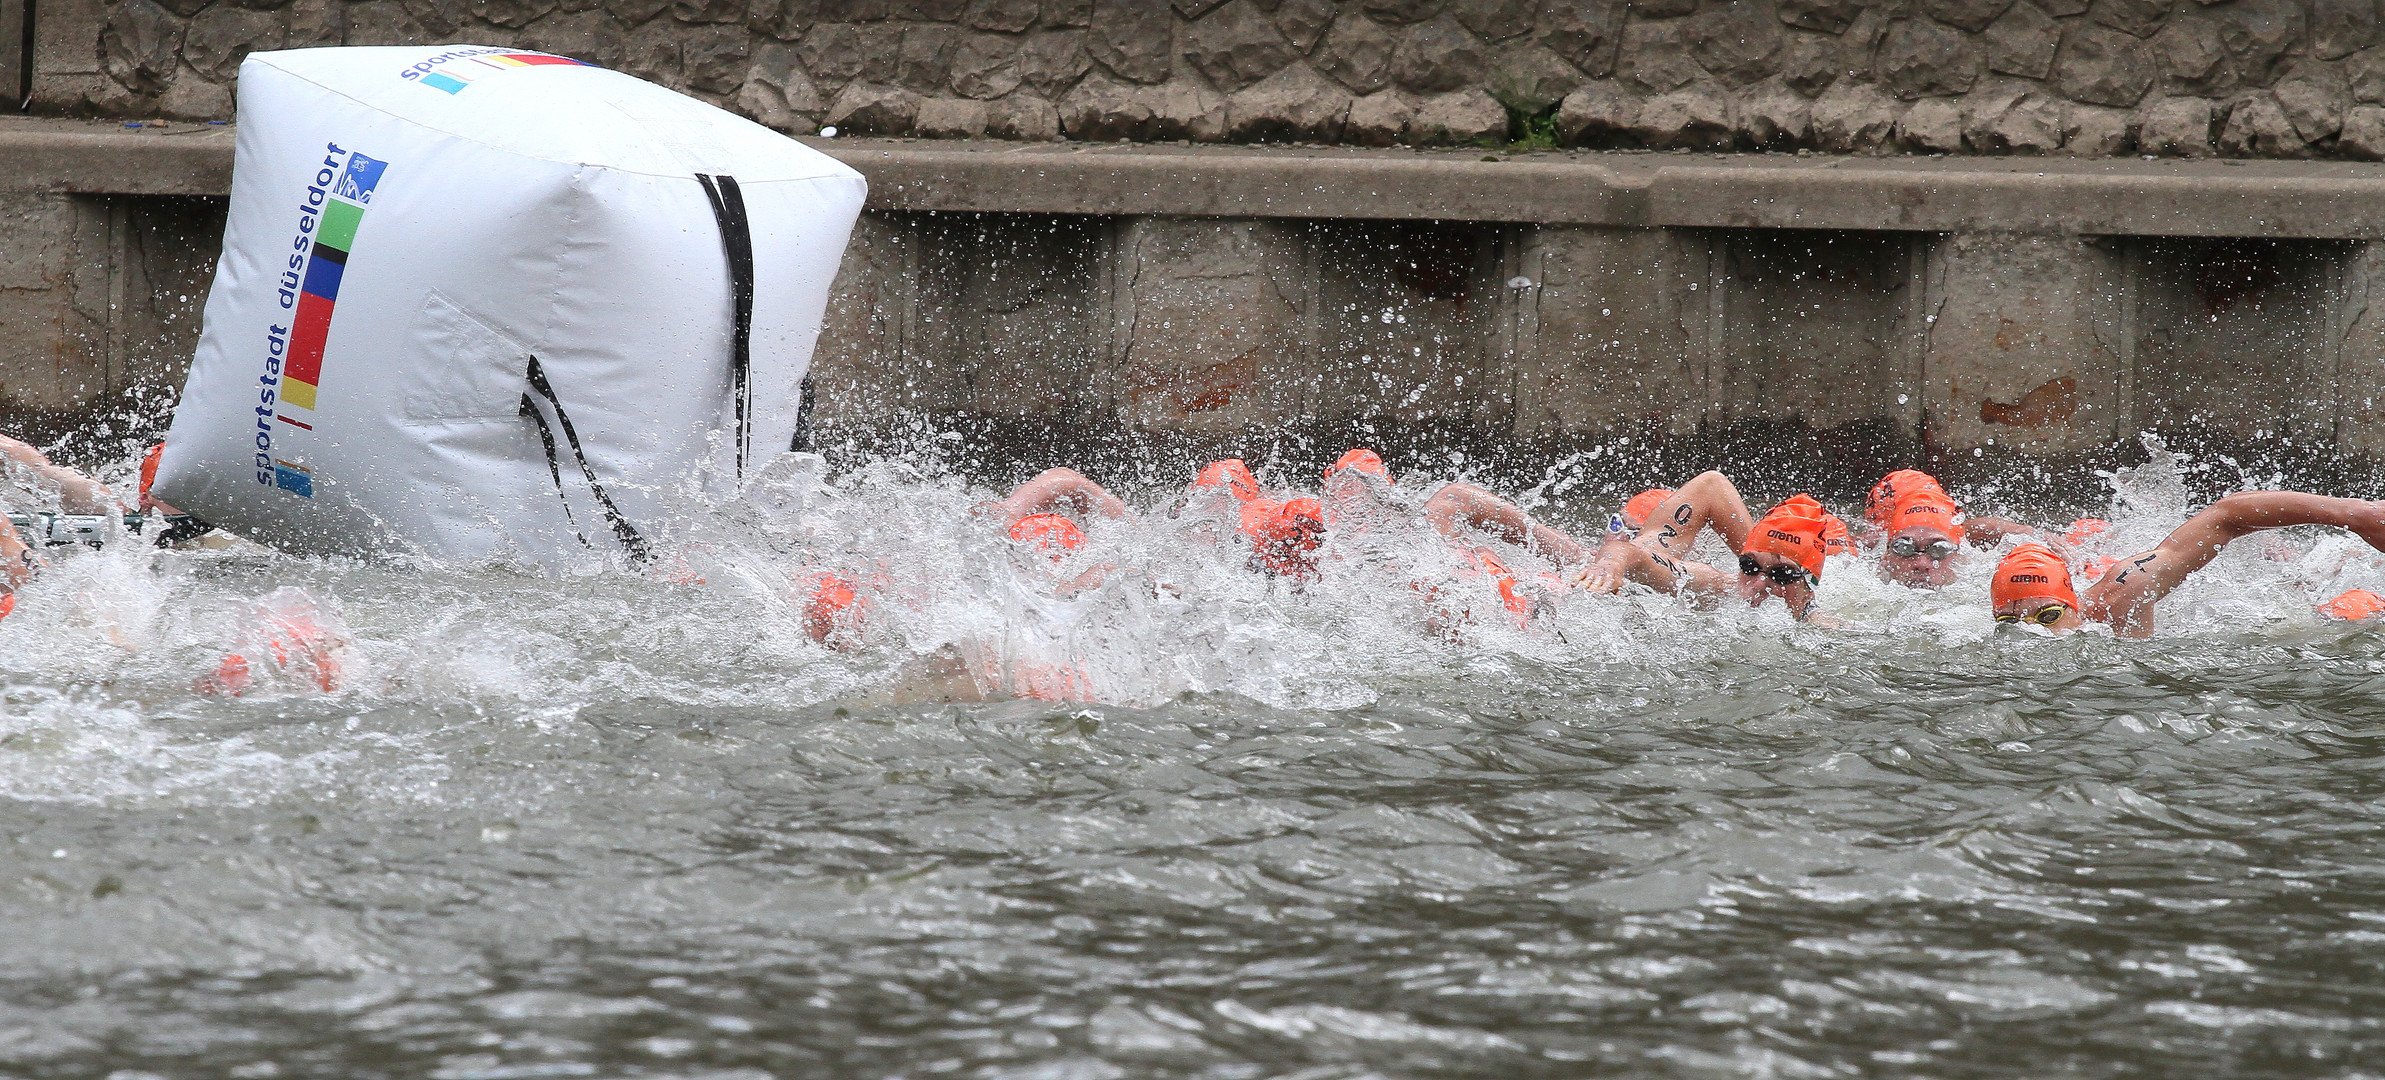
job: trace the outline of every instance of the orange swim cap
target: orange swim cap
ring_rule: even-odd
[[[1087,540],[1074,521],[1062,515],[1050,513],[1038,513],[1024,517],[1011,527],[1009,534],[1014,541],[1030,543],[1049,556],[1059,558],[1066,552],[1081,549]]]
[[[1622,519],[1634,528],[1644,527],[1650,515],[1676,493],[1673,489],[1651,488],[1634,495],[1625,503],[1620,512]]]
[[[1357,448],[1348,451],[1324,471],[1323,477],[1330,481],[1339,471],[1352,470],[1373,475],[1388,483],[1393,480],[1380,456],[1370,449]]]
[[[2065,541],[2073,545],[2080,545],[2107,531],[2110,527],[2109,523],[2101,519],[2084,517],[2075,520],[2064,534]]]
[[[2069,566],[2050,549],[2041,544],[2027,543],[2017,547],[2000,561],[1991,584],[1991,602],[1998,606],[2019,599],[2037,597],[2057,599],[2076,610],[2078,603]]]
[[[1829,523],[1837,520],[1809,495],[1801,493],[1773,507],[1750,531],[1743,551],[1770,553],[1790,558],[1818,579],[1827,553],[1826,538]],[[1838,529],[1843,535],[1844,527],[1841,522]]]
[[[145,455],[139,471],[139,481],[138,496],[141,507],[145,509],[150,505],[150,491],[158,471],[164,448],[164,443],[160,442],[149,448]]]
[[[819,572],[810,577],[808,594],[802,607],[807,634],[816,641],[825,642],[838,631],[852,627],[859,617],[861,601],[852,581],[835,573]]]
[[[0,619],[6,618],[13,610],[16,600],[14,591],[0,594]]]
[[[1233,458],[1214,461],[1201,469],[1191,485],[1194,490],[1216,487],[1226,488],[1238,500],[1246,502],[1260,498],[1263,492],[1256,478],[1241,458]]]
[[[1303,497],[1279,504],[1263,498],[1245,503],[1240,520],[1240,529],[1252,541],[1252,561],[1261,568],[1272,574],[1304,575],[1314,570],[1314,560],[1309,554],[1319,546],[1324,528],[1322,509],[1317,500]]]
[[[1880,526],[1893,534],[1914,526],[1925,525],[1937,528],[1958,544],[1963,540],[1965,531],[1959,520],[1961,512],[1959,506],[1933,483],[1927,487],[1917,486],[1899,493],[1890,509],[1890,521]]]
[[[1854,550],[1854,543],[1846,524],[1834,514],[1825,513],[1822,534],[1825,556],[1843,554]]]
[[[1898,516],[1895,512],[1899,500],[1912,492],[1924,490],[1934,491],[1943,496],[1945,492],[1939,481],[1932,475],[1918,470],[1904,469],[1889,473],[1872,487],[1867,502],[1865,518],[1880,528],[1892,531],[1902,526],[1894,524]]]
[[[2344,592],[2318,608],[2321,613],[2331,618],[2348,621],[2357,621],[2385,615],[2385,598],[2365,589],[2354,589]]]

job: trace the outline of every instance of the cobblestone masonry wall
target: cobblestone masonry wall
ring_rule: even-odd
[[[228,118],[233,75],[247,51],[312,45],[471,42],[553,51],[614,66],[712,100],[785,131],[1031,139],[1467,144],[1538,134],[1572,146],[1943,153],[2385,158],[2385,12],[2372,0],[1030,0],[37,0],[36,110],[129,117]]]

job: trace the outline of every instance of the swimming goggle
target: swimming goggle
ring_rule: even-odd
[[[1638,534],[1639,528],[1631,524],[1619,513],[1611,513],[1607,525],[1607,533],[1612,536],[1617,535],[1628,537]]]
[[[1925,555],[1934,560],[1944,560],[1955,554],[1958,548],[1952,541],[1944,539],[1936,540],[1924,545],[1909,537],[1898,537],[1889,541],[1887,550],[1894,555],[1906,557]]]
[[[2051,626],[2058,622],[2069,608],[2066,604],[2056,603],[2044,606],[2024,617],[2042,626]],[[1997,614],[1994,619],[2001,624],[2016,624],[2023,621],[2024,616],[2017,614]]]
[[[1812,574],[1800,567],[1787,564],[1764,565],[1749,555],[1742,554],[1739,558],[1739,569],[1741,574],[1747,576],[1762,576],[1777,584],[1786,585],[1812,582]]]

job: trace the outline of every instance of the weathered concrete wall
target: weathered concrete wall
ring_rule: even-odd
[[[703,96],[784,130],[1025,139],[1476,143],[1537,130],[1574,146],[1942,153],[2381,158],[2385,148],[2385,27],[2372,0],[1538,0],[460,0],[40,0],[33,90],[37,109],[116,116],[229,117],[231,77],[249,50],[336,44],[482,43],[548,50],[603,63]]]
[[[179,387],[198,336],[200,309],[217,260],[224,209],[221,199],[101,197],[0,193],[0,374],[0,427],[48,439],[71,433],[102,438],[163,420]]]
[[[1088,445],[1242,448],[1283,445],[1528,446],[1549,453],[1631,441],[1643,447],[1768,447],[1860,468],[1878,460],[1929,460],[1956,474],[2007,469],[2014,461],[2106,463],[2141,432],[2307,474],[2369,463],[2385,438],[2385,306],[2373,304],[2380,245],[2345,241],[2220,241],[1769,230],[1415,226],[1362,222],[873,214],[832,304],[830,341],[820,357],[824,432],[866,443],[929,429],[1013,436],[1025,452],[1085,453]],[[960,286],[982,251],[1005,252],[974,286]]]

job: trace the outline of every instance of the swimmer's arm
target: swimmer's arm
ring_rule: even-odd
[[[1735,553],[1742,550],[1754,522],[1743,498],[1729,478],[1720,472],[1709,470],[1686,482],[1652,512],[1636,543],[1676,560],[1690,553],[1700,529],[1711,525]]]
[[[0,455],[22,464],[61,491],[61,510],[75,514],[110,514],[118,508],[108,488],[82,473],[51,462],[41,451],[22,441],[0,434]]]
[[[1994,547],[2009,537],[2023,537],[2043,540],[2045,536],[2038,529],[2010,519],[1990,516],[1967,516],[1962,522],[1966,542],[1977,546]]]
[[[1519,545],[1564,567],[1580,565],[1592,556],[1589,548],[1562,531],[1548,525],[1532,522],[1520,507],[1472,484],[1454,483],[1443,488],[1428,500],[1424,511],[1429,522],[1448,539],[1464,542],[1469,529]]]
[[[1129,512],[1126,504],[1093,481],[1072,469],[1061,467],[1047,470],[1023,484],[1008,497],[980,506],[980,512],[992,515],[1006,528],[1033,514],[1062,510],[1114,519],[1124,517]]]
[[[2331,525],[2351,530],[2379,550],[2385,550],[2385,504],[2284,491],[2259,491],[2229,494],[2189,519],[2153,549],[2118,563],[2082,597],[2082,614],[2109,622],[2121,637],[2149,637],[2154,605],[2217,556],[2231,541],[2258,531],[2307,524]]]

